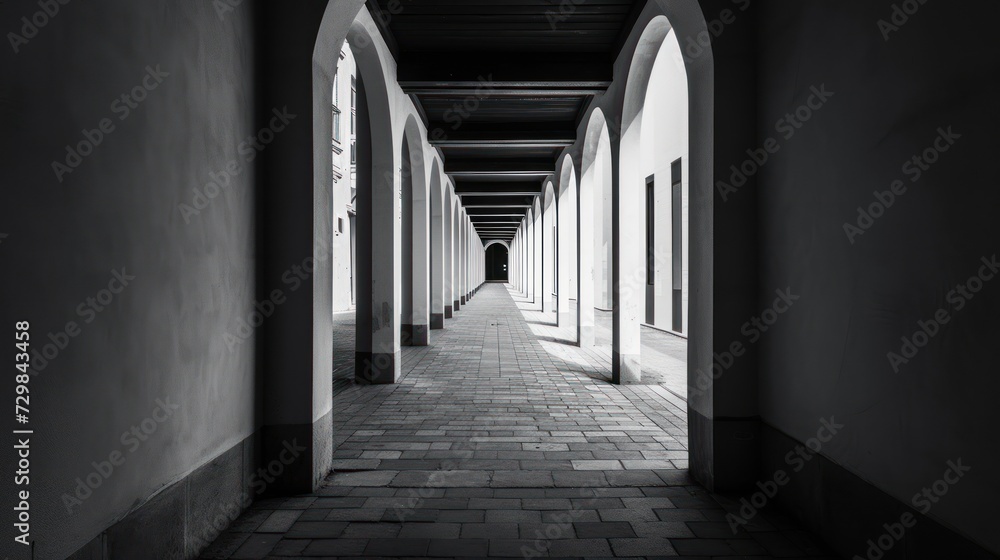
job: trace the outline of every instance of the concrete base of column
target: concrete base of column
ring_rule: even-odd
[[[592,347],[596,344],[595,329],[593,326],[581,326],[579,336],[580,338],[579,343],[580,347]]]
[[[455,300],[453,303],[453,308],[455,312],[459,311],[464,303],[463,301],[459,300]]]
[[[557,325],[561,327],[576,323],[576,313],[573,311],[561,311],[558,315],[557,321]]]
[[[332,448],[333,428],[332,411],[310,424],[265,426],[261,431],[261,464],[266,465],[278,462],[284,465],[283,473],[267,486],[264,495],[268,497],[294,495],[313,492],[332,467]]]
[[[433,330],[440,330],[445,328],[445,319],[446,317],[444,313],[440,314],[432,313],[430,319],[430,328]]]
[[[404,346],[425,346],[429,345],[429,329],[428,325],[402,325],[402,330],[401,334]]]
[[[625,355],[620,357],[621,363],[620,371],[616,372],[613,371],[613,376],[612,383],[617,384],[638,384],[641,380],[641,357],[638,355]],[[618,359],[618,355],[614,355],[612,360]]]
[[[356,367],[355,382],[364,385],[393,384],[397,382],[399,374],[400,352],[387,353],[356,352]]]
[[[462,295],[460,301],[461,305],[465,305],[467,302],[467,300],[466,296]]]
[[[453,307],[451,306],[445,306],[444,313],[444,318],[447,319],[452,319],[453,317]]]

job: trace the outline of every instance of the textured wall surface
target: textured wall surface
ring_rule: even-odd
[[[789,288],[801,298],[761,338],[761,414],[764,421],[802,442],[817,435],[822,419],[832,417],[845,426],[820,452],[903,502],[935,518],[1000,553],[1000,541],[983,500],[1000,492],[995,427],[998,419],[995,347],[1000,309],[1000,278],[969,286],[982,289],[970,301],[954,289],[985,270],[981,258],[993,259],[1000,231],[994,214],[1000,199],[992,179],[1000,114],[986,84],[997,76],[1000,47],[991,26],[1000,14],[994,3],[905,3],[912,13],[894,16],[892,3],[811,3],[768,2],[759,17],[759,138],[778,138],[782,147],[760,171],[761,309],[771,306],[775,290]],[[936,502],[913,501],[913,496],[943,477],[951,460],[972,468]],[[913,339],[920,321],[932,320],[942,309],[948,324],[927,328],[937,334],[915,337],[923,347],[904,355],[902,337]],[[813,91],[824,87],[834,94],[823,104]],[[951,130],[958,136],[939,140],[940,130]],[[909,361],[890,363],[890,351]],[[786,114],[800,112],[791,129]],[[874,219],[858,217],[862,206]]]
[[[2,177],[0,287],[4,300],[0,328],[9,335],[15,320],[30,320],[33,348],[51,357],[32,361],[37,373],[31,380],[33,412],[32,537],[38,541],[37,558],[64,558],[169,484],[238,444],[255,431],[254,332],[244,339],[237,330],[252,312],[255,287],[254,146],[244,143],[255,131],[253,2],[230,2],[232,10],[218,11],[212,2],[110,1],[57,4],[59,10],[22,45],[2,44]],[[14,0],[0,10],[0,30],[16,32],[41,9],[36,1]],[[106,476],[98,469],[113,456],[119,464]],[[12,394],[10,376],[4,376],[4,394]],[[99,487],[76,490],[90,478]],[[63,494],[80,499],[68,509]],[[85,156],[68,156],[67,145]],[[12,455],[3,454],[5,473]],[[57,173],[53,161],[67,166]]]

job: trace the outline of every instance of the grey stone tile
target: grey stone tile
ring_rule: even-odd
[[[418,557],[425,556],[429,545],[429,539],[423,538],[395,538],[391,539],[380,539],[370,541],[364,551],[364,556],[380,556],[399,557],[403,556],[414,557]]]
[[[630,523],[626,522],[602,522],[598,523],[590,522],[578,522],[574,524],[576,530],[576,534],[581,538],[590,538],[635,537],[636,535]]]
[[[619,556],[640,556],[644,557],[661,556],[675,556],[676,552],[671,543],[671,541],[665,538],[612,538],[610,541],[615,554]]]
[[[577,539],[573,540],[553,540],[548,550],[549,556],[554,557],[576,557],[591,558],[601,556],[612,556],[612,551],[608,541],[604,539]]]
[[[284,534],[285,538],[292,539],[328,539],[337,538],[341,535],[348,525],[348,523],[341,521],[299,521],[292,525],[290,529]]]
[[[460,535],[462,525],[458,523],[443,523],[435,522],[433,523],[408,523],[403,525],[401,530],[398,535],[399,538],[408,538],[419,539],[423,538],[438,539],[457,539]]]
[[[348,556],[359,556],[363,553],[369,542],[367,539],[318,539],[310,542],[303,554],[305,556],[325,556],[329,557]]]
[[[509,522],[496,522],[492,523],[466,523],[462,524],[461,539],[514,539],[518,537],[519,532],[517,523]]]

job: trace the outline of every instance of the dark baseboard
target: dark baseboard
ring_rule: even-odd
[[[184,478],[165,488],[106,529],[86,545],[70,556],[70,560],[113,560],[139,558],[195,559],[223,534],[226,528],[258,497],[255,469],[259,462],[259,433],[245,439]]]
[[[761,473],[773,473],[784,468],[789,474],[790,481],[777,492],[774,500],[783,510],[825,541],[834,551],[846,558],[864,558],[879,557],[883,560],[934,560],[949,558],[968,560],[993,559],[998,557],[959,533],[893,497],[821,454],[814,455],[811,460],[790,466],[785,457],[796,447],[805,445],[762,421],[761,426]],[[904,531],[899,539],[890,537],[886,525],[900,524],[901,515],[909,513],[916,522]],[[878,546],[879,536],[888,549],[868,550]]]
[[[401,328],[402,345],[407,346],[427,346],[429,343],[429,329],[428,325],[411,325],[403,324]]]
[[[445,318],[446,318],[444,313],[432,313],[430,319],[430,328],[433,330],[437,330],[444,329],[445,325]]]
[[[356,367],[355,382],[359,384],[368,385],[391,384],[396,383],[396,365],[399,361],[399,353],[386,353],[356,352]]]

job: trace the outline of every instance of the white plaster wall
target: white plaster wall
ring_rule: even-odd
[[[670,30],[656,57],[647,91],[642,124],[643,149],[642,154],[642,176],[655,175],[655,319],[654,324],[662,328],[672,329],[673,300],[672,293],[672,229],[671,164],[679,157],[682,161],[682,278],[683,332],[688,330],[687,314],[689,290],[688,281],[688,245],[689,229],[688,214],[689,194],[688,169],[689,165],[688,134],[688,92],[686,71],[674,30]]]

